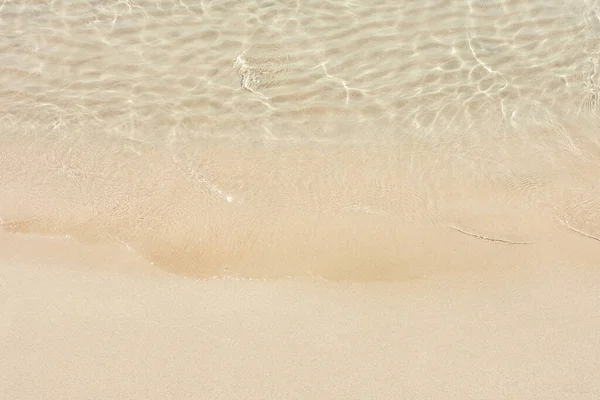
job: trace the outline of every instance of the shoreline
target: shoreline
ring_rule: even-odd
[[[86,245],[115,246],[169,272],[193,277],[234,276],[250,278],[317,277],[333,280],[404,280],[437,272],[441,263],[457,269],[470,269],[463,265],[486,265],[495,260],[543,251],[577,262],[600,262],[600,258],[588,250],[600,236],[600,221],[596,212],[600,195],[595,185],[600,169],[599,162],[565,152],[557,146],[540,151],[540,145],[553,143],[545,136],[528,143],[516,138],[512,148],[496,148],[494,141],[459,154],[449,148],[434,148],[416,144],[326,145],[237,144],[218,140],[200,142],[186,151],[147,145],[139,155],[132,155],[121,142],[111,143],[47,137],[34,142],[25,138],[9,138],[0,152],[4,165],[0,173],[0,184],[6,194],[0,201],[0,220],[4,232],[59,237],[67,236]],[[590,143],[590,155],[596,150]]]

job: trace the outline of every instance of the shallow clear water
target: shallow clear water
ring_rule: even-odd
[[[600,1],[383,1],[369,0],[333,1],[7,1],[0,2],[0,191],[0,217],[7,233],[47,235],[85,243],[117,243],[165,270],[198,276],[231,275],[248,277],[313,276],[356,279],[398,279],[426,274],[441,265],[487,264],[508,250],[485,247],[508,245],[517,255],[524,246],[546,246],[558,251],[568,236],[597,247],[600,235],[599,190],[600,159],[599,108]]]

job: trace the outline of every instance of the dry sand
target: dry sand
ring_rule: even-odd
[[[5,399],[123,399],[206,398],[281,399],[296,398],[345,399],[373,398],[446,399],[597,399],[600,395],[600,307],[600,274],[596,264],[554,263],[537,249],[519,257],[520,266],[506,259],[507,268],[438,273],[424,278],[392,283],[338,283],[292,279],[259,281],[226,279],[198,280],[167,274],[148,267],[133,253],[75,243],[73,239],[2,233],[1,248],[15,250],[0,263],[0,343],[0,389]]]

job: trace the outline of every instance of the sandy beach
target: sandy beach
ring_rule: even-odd
[[[367,0],[202,0],[87,0],[33,1],[0,1],[0,398],[9,400],[144,399],[486,399],[595,400],[600,398],[600,236],[600,0],[439,0],[407,1]]]
[[[596,399],[600,393],[598,318],[600,275],[594,266],[549,264],[529,268],[525,260],[522,267],[483,273],[455,274],[397,283],[334,283],[300,280],[247,281],[220,279],[201,281],[155,272],[127,273],[80,267],[81,259],[60,260],[60,268],[32,256],[0,265],[2,295],[0,387],[7,399],[68,399],[82,398],[149,399],[307,398],[508,399]]]
[[[600,393],[599,337],[600,273],[595,262],[578,262],[575,256],[561,262],[540,247],[514,257],[503,257],[491,266],[460,271],[439,269],[428,276],[399,282],[329,282],[307,279],[238,280],[224,278],[201,280],[168,274],[150,266],[129,250],[76,243],[72,239],[1,233],[0,245],[14,256],[0,260],[1,343],[0,388],[8,399],[80,399],[88,398],[145,399],[312,398],[335,399],[362,398],[453,399],[596,399]],[[568,247],[584,253],[585,243],[575,237]]]

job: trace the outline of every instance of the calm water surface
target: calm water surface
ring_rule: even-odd
[[[600,85],[600,2],[596,0],[485,0],[399,1],[369,0],[195,1],[19,1],[1,0],[0,9],[0,216],[5,233],[49,236],[81,243],[117,243],[164,270],[203,277],[224,275],[247,277],[315,276],[332,279],[403,279],[436,271],[440,265],[459,268],[502,258],[565,251],[569,239],[591,248],[600,246]]]

